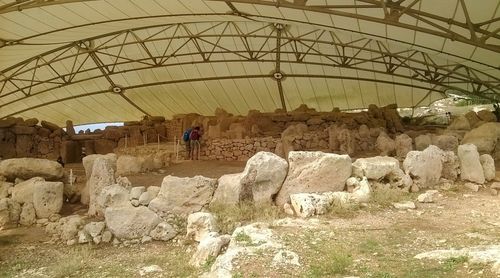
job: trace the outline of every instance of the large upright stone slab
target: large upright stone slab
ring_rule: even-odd
[[[485,180],[482,164],[481,166],[480,158],[477,147],[472,144],[466,144],[458,146],[458,156],[460,164],[461,173],[460,176],[462,180],[466,181],[470,181],[475,183],[482,184],[486,181]]]
[[[242,173],[225,175],[220,178],[212,203],[229,204],[237,204],[241,202],[252,202],[256,204],[272,204],[272,198],[280,189],[288,171],[288,163],[282,158],[270,152],[259,152],[247,161],[246,167]]]
[[[403,163],[403,168],[406,174],[410,175],[413,178],[414,184],[421,188],[427,188],[435,186],[438,183],[441,176],[443,165],[443,151],[433,145],[431,145],[422,151],[411,151],[407,154],[406,158]]]
[[[217,181],[216,179],[208,178],[201,176],[197,176],[190,178],[187,177],[183,178],[172,176],[166,176],[163,180],[160,191],[157,197],[152,200],[149,205],[149,208],[154,211],[161,214],[165,214],[188,215],[194,212],[200,211],[203,207],[209,204],[215,190]]]
[[[45,159],[31,158],[14,158],[0,161],[0,176],[3,176],[10,180],[14,180],[16,178],[20,178],[26,180],[35,177],[41,177],[47,180],[60,180],[63,176],[63,169],[61,165],[55,161]]]
[[[351,176],[352,170],[351,158],[347,155],[341,155],[319,152],[312,152],[294,151],[289,153],[289,168],[288,175],[283,184],[283,185],[276,198],[276,204],[280,206],[290,201],[290,195],[296,193],[322,192],[333,191],[341,191],[344,189],[346,180]]]
[[[94,161],[92,173],[88,181],[89,195],[89,210],[88,212],[89,216],[102,216],[104,212],[103,209],[104,209],[98,202],[99,196],[104,188],[111,185],[115,183],[114,170],[110,161],[103,157],[99,157]]]

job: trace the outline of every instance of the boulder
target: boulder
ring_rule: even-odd
[[[403,168],[406,174],[410,175],[413,179],[414,184],[420,188],[432,187],[437,184],[441,176],[443,165],[443,159],[442,150],[435,146],[431,145],[423,151],[412,151],[408,153],[406,158],[403,163]]]
[[[139,187],[135,187],[131,188],[130,193],[130,198],[131,200],[134,199],[138,200],[142,194],[146,191],[146,188],[143,186],[137,186]]]
[[[137,239],[149,235],[152,230],[161,222],[160,218],[153,212],[147,208],[142,206],[137,207],[107,207],[104,214],[106,225],[113,234],[116,237],[120,239]]]
[[[42,218],[48,218],[50,215],[59,213],[62,207],[63,203],[63,196],[64,184],[61,182],[40,182],[34,186],[33,197],[32,195],[34,208],[36,212],[36,216],[41,219]]]
[[[396,158],[385,156],[379,156],[375,157],[365,158],[360,158],[355,161],[352,165],[352,169],[353,175],[360,178],[365,177],[372,180],[379,180],[389,175],[399,173],[401,170],[399,166],[399,162]]]
[[[455,181],[460,173],[460,165],[459,160],[457,156],[453,151],[443,151],[442,154],[443,159],[441,177],[448,180],[453,181]]]
[[[483,170],[484,176],[486,181],[490,181],[494,179],[496,176],[495,160],[488,154],[484,154],[480,156],[480,160]]]
[[[215,192],[212,203],[231,204],[237,204],[241,202],[252,202],[258,205],[271,205],[273,201],[272,198],[280,189],[288,171],[288,163],[282,158],[270,152],[259,152],[249,159],[243,172],[239,174],[231,174],[222,176],[219,180],[218,186]]]
[[[474,144],[477,148],[478,152],[491,154],[494,151],[497,144],[497,141],[500,137],[500,123],[486,123],[476,128],[471,130],[465,134],[463,139],[461,143],[464,144]]]
[[[129,197],[129,191],[125,188],[117,184],[113,184],[115,185],[105,186],[102,190],[98,197],[97,202],[98,206],[101,211],[108,207],[113,207],[130,206]]]
[[[107,186],[115,184],[114,170],[109,160],[105,158],[99,157],[94,161],[92,173],[88,181],[89,195],[89,209],[88,214],[91,216],[103,216],[103,207],[99,205],[98,200],[102,190]]]
[[[408,136],[409,135],[403,133],[397,136],[396,135],[395,142],[396,156],[400,158],[405,158],[408,152],[413,150],[413,143],[412,138]]]
[[[492,111],[488,110],[482,110],[477,112],[477,115],[480,120],[486,122],[497,122],[497,118],[495,114]]]
[[[218,230],[216,223],[215,217],[211,213],[203,212],[196,212],[188,216],[187,227],[187,232],[186,236],[193,239],[198,242],[200,242],[202,238],[211,232],[217,232]]]
[[[152,239],[160,241],[168,241],[175,237],[177,234],[177,232],[174,227],[173,227],[169,224],[166,222],[161,222],[151,231],[149,235],[150,235]]]
[[[172,176],[168,176],[163,179],[160,191],[157,197],[152,200],[149,205],[149,208],[158,213],[167,214],[187,215],[191,213],[199,211],[210,202],[216,187],[217,180],[201,176],[197,176],[190,178],[181,178]]]
[[[382,156],[386,156],[394,154],[395,148],[395,141],[388,136],[385,132],[381,132],[376,141],[376,147]]]
[[[315,215],[319,215],[327,213],[330,208],[335,202],[341,205],[345,205],[349,203],[352,195],[346,192],[326,192],[324,193],[296,193],[290,195],[290,199],[291,205],[296,214],[300,217],[305,218],[310,217]]]
[[[78,215],[72,215],[60,219],[58,223],[59,223],[61,233],[60,236],[62,240],[67,241],[74,239],[75,239],[79,231],[81,230],[85,223],[82,217]]]
[[[319,152],[309,152],[295,151],[289,153],[289,172],[276,198],[276,204],[281,207],[285,203],[289,202],[290,195],[296,193],[320,192],[335,191],[340,191],[344,190],[346,180],[351,176],[352,170],[351,158],[347,155],[341,155]]]
[[[36,177],[30,179],[26,181],[21,182],[15,185],[12,189],[12,199],[16,202],[20,204],[23,204],[29,202],[33,202],[33,194],[37,185],[42,183],[46,181],[42,178]]]
[[[480,161],[480,157],[476,146],[472,144],[467,144],[458,146],[458,158],[459,158],[461,174],[460,175],[461,179],[465,181],[469,181],[480,184],[484,184],[485,180],[483,169]]]
[[[58,130],[61,129],[58,125],[47,121],[42,120],[41,122],[41,126],[48,129],[53,132]]]
[[[468,120],[464,115],[459,115],[461,116],[456,117],[448,127],[449,130],[469,130],[471,129],[471,125]]]
[[[193,266],[198,267],[205,265],[207,261],[211,259],[216,258],[229,243],[231,240],[231,236],[225,235],[219,236],[217,232],[212,232],[203,237],[195,252],[189,262],[189,264]]]
[[[141,172],[142,166],[143,161],[138,157],[133,156],[129,155],[122,155],[118,157],[116,166],[117,168],[117,175],[136,174]]]
[[[89,235],[93,238],[97,237],[97,236],[101,235],[104,230],[106,226],[105,222],[91,222],[85,225],[83,230]]]
[[[432,140],[430,135],[426,134],[424,135],[420,135],[415,138],[415,146],[416,150],[421,151],[422,151],[432,144]]]
[[[58,180],[62,179],[64,173],[63,169],[61,165],[55,161],[45,159],[31,158],[13,158],[13,159],[0,160],[0,176],[4,176],[9,180],[13,180],[16,178],[20,178],[26,180],[35,177],[41,177],[47,180]]]
[[[456,151],[458,146],[458,138],[452,135],[437,135],[439,136],[434,136],[432,139],[432,144],[445,151]]]

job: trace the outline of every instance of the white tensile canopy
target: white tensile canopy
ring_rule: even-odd
[[[395,103],[400,107],[424,106],[451,93],[473,95],[495,100],[500,91],[500,0],[490,0],[248,0],[0,0],[0,119],[11,116],[36,117],[62,125],[70,118],[75,124],[135,120],[144,115],[162,115],[168,117],[177,114],[195,112],[211,116],[218,106],[234,114],[245,114],[253,108],[268,113],[280,107],[291,111],[303,103],[319,111],[330,111],[335,107],[345,110],[365,108],[370,104],[381,106]]]

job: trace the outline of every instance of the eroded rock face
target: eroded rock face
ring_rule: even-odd
[[[376,148],[380,151],[380,155],[383,156],[393,155],[396,147],[395,141],[388,136],[385,132],[381,132],[376,141]]]
[[[290,152],[289,157],[289,171],[281,189],[278,194],[275,201],[278,206],[282,206],[289,201],[290,194],[299,193],[317,192],[340,191],[344,189],[346,180],[351,176],[352,168],[351,158],[347,155],[341,155],[319,152],[302,152]]]
[[[217,232],[212,232],[204,236],[197,248],[191,259],[189,263],[195,267],[199,267],[203,265],[211,258],[216,258],[221,252],[224,247],[228,245],[231,239],[231,235],[225,235],[219,236]]]
[[[177,232],[174,227],[173,227],[169,224],[166,222],[161,222],[151,231],[149,235],[150,235],[152,239],[162,241],[166,241],[170,240],[176,236]]]
[[[211,232],[217,232],[218,230],[216,223],[215,217],[211,213],[201,212],[196,212],[188,216],[187,231],[186,237],[192,238],[196,241],[200,242],[202,238]]]
[[[97,203],[99,208],[103,211],[108,207],[113,207],[130,206],[129,198],[129,194],[128,190],[117,184],[113,184],[115,185],[106,186],[102,189],[97,199]]]
[[[379,156],[375,157],[365,158],[360,158],[355,161],[352,165],[353,169],[353,175],[360,178],[365,177],[372,180],[378,180],[383,178],[389,175],[400,171],[399,165],[399,161],[393,157],[383,156]]]
[[[34,177],[41,177],[48,180],[58,180],[62,179],[63,175],[63,170],[62,166],[58,163],[54,161],[44,159],[30,158],[14,158],[0,161],[0,176],[4,176],[9,180],[13,180],[16,178],[20,178],[25,180],[30,179]]]
[[[98,199],[103,189],[107,186],[115,184],[114,170],[111,163],[106,158],[99,157],[94,162],[91,176],[88,182],[89,192],[90,198],[88,215],[93,216],[102,216],[104,212],[103,210],[104,208],[98,203]]]
[[[460,176],[462,180],[466,181],[470,181],[475,183],[482,184],[485,182],[484,171],[483,173],[483,168],[480,161],[480,157],[476,146],[472,144],[467,144],[458,146],[458,156],[460,164],[461,173]]]
[[[33,203],[37,218],[48,218],[50,215],[59,213],[62,207],[63,203],[63,196],[64,184],[61,182],[41,182],[34,187],[33,198]]]
[[[105,223],[108,228],[117,238],[124,239],[134,239],[141,238],[148,235],[160,222],[160,218],[153,212],[147,208],[142,206],[137,207],[110,207],[105,210]]]
[[[252,202],[256,204],[272,204],[272,198],[280,189],[288,171],[288,163],[280,157],[272,153],[266,152],[259,152],[247,161],[246,167],[242,173],[225,175],[220,178],[212,202],[214,204],[237,204],[245,201]]]
[[[200,211],[204,206],[208,205],[212,197],[216,187],[217,180],[201,176],[197,176],[190,178],[181,178],[172,176],[168,176],[163,179],[160,191],[157,197],[152,200],[149,205],[149,208],[158,213],[167,214],[187,215],[194,212]]]
[[[406,174],[409,174],[413,179],[414,184],[421,188],[425,188],[432,187],[437,184],[440,178],[443,167],[443,159],[442,150],[435,146],[431,145],[423,151],[412,151],[408,153],[406,158],[403,163],[403,168]]]

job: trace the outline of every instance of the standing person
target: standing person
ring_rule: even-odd
[[[190,137],[191,150],[191,154],[190,155],[192,160],[196,160],[198,158],[200,150],[200,143],[199,141],[201,137],[200,127],[196,126],[191,132]]]
[[[185,160],[190,159],[191,152],[190,135],[192,131],[192,128],[190,127],[184,131],[183,136],[183,140],[185,144],[186,153],[185,156]]]

